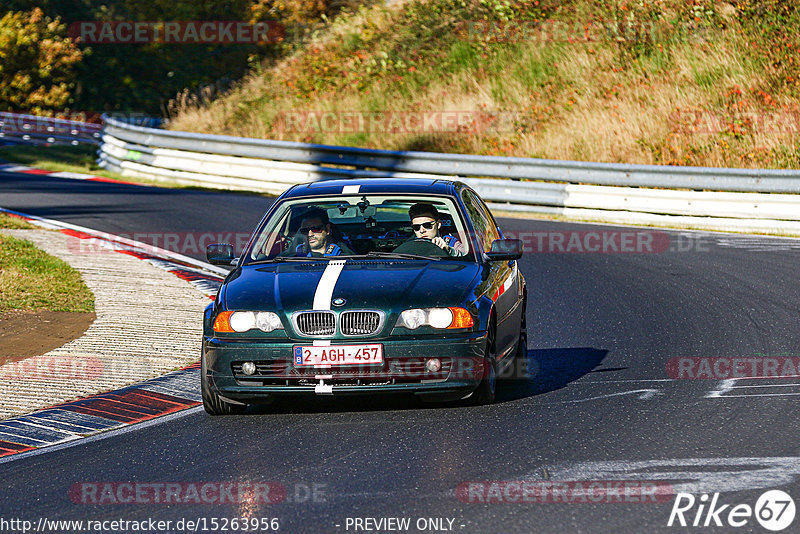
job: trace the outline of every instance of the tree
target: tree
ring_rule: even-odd
[[[45,17],[41,9],[36,8],[27,12],[8,12],[0,20],[0,109],[8,111],[25,111],[40,114],[62,109],[70,103],[75,82],[75,66],[82,60],[82,53],[67,36],[66,26],[57,18]]]

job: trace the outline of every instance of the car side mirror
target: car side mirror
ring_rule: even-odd
[[[507,261],[520,259],[523,252],[523,244],[521,240],[517,239],[497,239],[492,242],[490,252],[486,254],[486,255],[490,261]]]
[[[206,257],[209,263],[213,265],[221,265],[230,266],[234,260],[234,250],[233,245],[217,243],[208,245],[206,251]]]

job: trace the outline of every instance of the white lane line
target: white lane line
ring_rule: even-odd
[[[68,436],[81,437],[82,435],[80,432],[67,430],[44,424],[27,420],[16,420],[12,419],[14,422],[29,426],[33,428],[40,429],[51,432],[64,434]]]
[[[335,260],[329,262],[324,271],[318,283],[315,293],[313,303],[313,310],[330,310],[332,295],[336,283],[344,267],[346,260]]]
[[[732,390],[735,386],[737,379],[725,379],[720,382],[715,390],[710,391],[706,393],[705,398],[720,398],[726,393]]]
[[[635,390],[613,393],[589,398],[561,401],[557,402],[564,403],[580,403],[603,399],[618,396],[634,394],[639,394],[637,399],[643,400],[647,400],[662,393],[658,390],[654,389],[638,389],[640,390]]]
[[[27,218],[32,223],[45,228],[58,230],[65,229],[78,231],[114,243],[122,244],[152,255],[174,260],[191,265],[224,277],[230,274],[228,270],[156,246],[108,233],[102,232],[89,228],[12,210],[0,206],[0,212],[10,213]]]
[[[556,480],[626,480],[669,481],[675,492],[700,493],[717,492],[721,493],[759,489],[770,489],[794,483],[800,473],[800,457],[737,457],[735,458],[693,458],[637,461],[593,461],[554,466],[550,469],[551,479]],[[542,476],[540,472],[527,474],[526,479],[535,480]],[[711,470],[716,467],[721,470]]]
[[[741,398],[764,397],[768,397],[789,396],[796,396],[800,395],[800,393],[783,393],[763,394],[759,394],[753,393],[755,394],[735,395],[724,395],[717,398]]]
[[[759,388],[787,387],[800,387],[800,384],[795,383],[793,384],[776,384],[756,385],[752,385],[734,386],[733,389]]]
[[[28,166],[16,165],[9,165],[7,166],[0,166],[0,171],[5,172],[11,173],[28,171],[34,169]]]
[[[628,380],[609,380],[587,381],[577,381],[571,384],[571,386],[582,385],[586,385],[591,384],[591,385],[611,383],[628,383],[651,382],[674,382],[678,379],[630,379]]]
[[[727,379],[720,381],[716,389],[706,393],[705,398],[733,398],[756,397],[799,396],[800,393],[751,393],[734,395],[729,393],[736,389],[767,388],[792,387],[800,387],[799,383],[779,384],[754,384],[736,385],[741,380],[763,380],[768,378],[777,379],[777,377],[746,377],[742,378]]]
[[[82,180],[89,180],[98,177],[90,174],[62,171],[60,172],[53,172],[48,174],[49,177],[66,178]]]

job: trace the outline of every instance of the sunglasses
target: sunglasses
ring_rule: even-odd
[[[416,232],[420,231],[421,228],[426,228],[424,229],[429,230],[434,227],[435,221],[429,221],[419,224],[412,224],[412,229]]]
[[[316,225],[318,226],[305,227],[301,227],[298,231],[304,234],[308,234],[310,232],[316,233],[314,234],[320,233],[326,228],[322,225]]]

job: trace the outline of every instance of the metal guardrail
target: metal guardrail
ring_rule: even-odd
[[[616,164],[415,152],[400,152],[168,131],[132,125],[107,117],[99,155],[99,165],[125,175],[214,187],[280,193],[292,184],[336,178],[371,177],[449,177],[469,183],[494,209],[560,215],[571,218],[629,224],[686,225],[698,228],[778,233],[800,235],[800,170],[759,170]]]
[[[326,179],[368,177],[421,178],[453,177],[470,184],[494,208],[508,211],[562,215],[570,218],[631,224],[684,225],[708,229],[800,234],[800,170],[758,170],[617,164],[416,152],[399,152],[169,131],[150,127],[160,125],[160,121],[140,116],[125,121],[104,115],[104,125],[92,123],[0,112],[0,140],[40,144],[99,144],[99,166],[126,175],[193,185],[265,192],[277,194],[294,184]]]
[[[70,144],[75,145],[83,143],[100,144],[103,125],[94,123],[75,121],[23,114],[0,112],[0,140],[34,144]]]
[[[800,193],[800,170],[763,170],[618,164],[521,158],[375,150],[347,147],[310,144],[158,130],[129,125],[113,119],[107,119],[105,133],[122,141],[152,147],[260,159],[324,165],[349,166],[358,169],[376,169],[382,171],[554,181],[604,185],[729,191]]]

